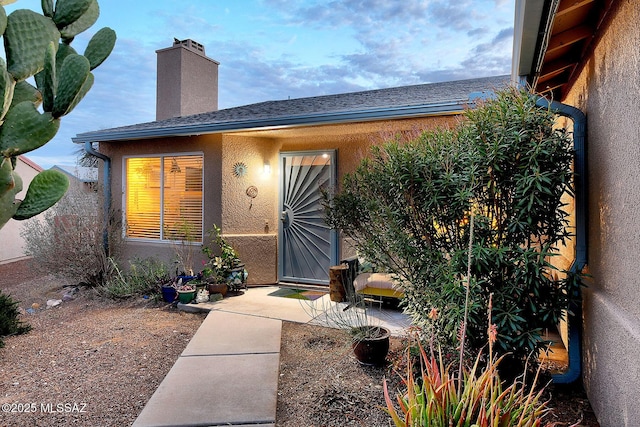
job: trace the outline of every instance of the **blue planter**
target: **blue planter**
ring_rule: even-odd
[[[162,296],[164,301],[167,302],[172,302],[176,299],[177,293],[175,288],[171,286],[162,286]]]

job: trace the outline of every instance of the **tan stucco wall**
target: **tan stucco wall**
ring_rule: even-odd
[[[157,86],[156,109],[156,120],[162,120],[167,118],[184,116],[218,110],[218,63],[200,52],[179,44],[168,48],[157,51]]]
[[[243,261],[249,274],[248,284],[274,284],[277,280],[277,243],[278,221],[277,213],[278,199],[278,143],[272,139],[259,136],[224,135],[223,140],[222,171],[222,221],[221,226],[224,236],[234,247]],[[238,163],[244,163],[247,167],[246,176],[238,177],[234,174],[234,166]],[[248,187],[255,187],[258,192],[255,198],[247,196]],[[269,175],[264,174],[264,164],[268,160],[272,170]]]
[[[0,242],[4,242],[0,246],[0,263],[7,263],[19,260],[25,258],[24,249],[24,239],[19,235],[22,229],[25,221],[18,221],[12,219],[0,229]],[[23,181],[23,190],[15,196],[18,199],[23,199],[25,195],[29,185],[38,172],[37,166],[28,163],[24,161],[19,157],[16,164],[16,171]],[[39,217],[35,217],[26,221],[35,221]]]
[[[584,342],[583,361],[583,377],[590,401],[602,426],[636,426],[640,417],[640,299],[640,269],[638,259],[640,252],[640,142],[640,56],[637,51],[640,44],[640,10],[635,1],[621,0],[620,6],[596,46],[594,53],[585,66],[564,102],[578,107],[586,113],[588,122],[588,176],[589,210],[588,265],[592,277],[583,293]]]

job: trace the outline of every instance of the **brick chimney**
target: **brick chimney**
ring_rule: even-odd
[[[156,120],[159,120],[218,110],[218,62],[206,56],[204,46],[190,39],[182,40],[174,39],[173,47],[157,50],[157,81]]]

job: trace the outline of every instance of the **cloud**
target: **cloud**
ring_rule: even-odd
[[[493,0],[474,1],[410,0],[399,2],[384,0],[366,0],[318,2],[295,2],[276,0],[264,0],[272,9],[276,9],[284,25],[311,27],[321,32],[333,29],[348,30],[359,44],[359,48],[345,52],[335,46],[335,57],[339,59],[339,65],[335,66],[335,71],[348,73],[350,82],[357,81],[365,89],[439,81],[460,78],[484,76],[495,74],[506,74],[510,65],[511,46],[506,46],[490,34],[490,24],[503,18],[490,15],[493,8]],[[486,48],[491,43],[498,43],[498,48]],[[507,39],[510,35],[505,32],[502,36]],[[336,74],[335,80],[343,78]]]

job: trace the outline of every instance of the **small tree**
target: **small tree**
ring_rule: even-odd
[[[114,264],[111,260],[117,257],[120,246],[121,228],[116,214],[112,215],[108,226],[110,246],[110,254],[105,253],[102,237],[102,221],[100,205],[101,201],[96,193],[86,191],[73,185],[60,202],[45,212],[42,216],[25,222],[21,235],[25,241],[25,253],[33,258],[33,266],[44,273],[55,274],[89,286],[103,285],[108,280]]]
[[[428,131],[410,142],[391,141],[375,148],[354,172],[345,176],[340,193],[327,196],[327,222],[353,239],[360,254],[398,276],[405,294],[404,305],[414,322],[445,343],[455,345],[464,313],[465,285],[468,264],[469,218],[472,210],[475,218],[475,234],[472,251],[468,330],[468,339],[472,350],[477,350],[487,341],[484,317],[489,295],[493,293],[493,320],[498,330],[496,352],[525,356],[544,345],[541,341],[542,330],[559,322],[579,281],[567,271],[557,272],[550,262],[558,247],[569,238],[568,214],[563,208],[562,195],[571,192],[573,155],[570,138],[564,130],[554,128],[554,116],[551,111],[539,108],[526,91],[510,89],[496,93],[496,98],[468,112],[455,128]]]

